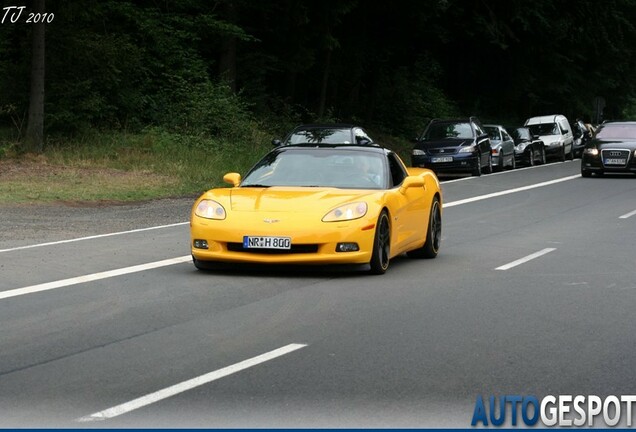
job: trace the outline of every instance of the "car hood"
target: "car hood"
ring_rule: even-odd
[[[234,188],[230,190],[230,207],[233,211],[256,212],[292,212],[299,213],[326,212],[340,205],[351,202],[372,200],[384,191],[354,190],[346,190],[333,188],[285,187],[270,187],[268,188]]]
[[[463,146],[467,146],[473,143],[473,139],[455,139],[451,138],[449,139],[437,140],[425,141],[421,141],[416,144],[415,148],[422,149],[431,149],[446,148]]]
[[[543,143],[548,143],[548,144],[552,142],[559,141],[562,139],[562,135],[540,135],[539,138],[541,140],[545,142]]]
[[[596,140],[591,143],[600,149],[611,148],[617,149],[619,148],[632,150],[636,150],[636,140]]]

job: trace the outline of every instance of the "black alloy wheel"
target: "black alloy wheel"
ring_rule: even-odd
[[[407,252],[407,256],[411,258],[423,259],[430,259],[435,258],[438,254],[441,242],[442,227],[441,210],[439,198],[436,195],[432,201],[427,230],[427,236],[424,245],[420,248]]]
[[[390,256],[390,224],[388,214],[386,210],[383,210],[380,215],[377,222],[374,240],[372,255],[370,263],[370,274],[380,275],[385,273],[389,266]]]

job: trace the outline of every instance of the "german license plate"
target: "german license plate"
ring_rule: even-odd
[[[605,159],[605,165],[625,165],[626,161],[626,159],[608,158],[610,159]]]
[[[432,163],[438,163],[451,162],[453,161],[453,157],[451,156],[445,156],[443,157],[432,157],[431,160]]]
[[[243,236],[243,248],[248,249],[291,249],[291,238],[289,237],[258,236]]]

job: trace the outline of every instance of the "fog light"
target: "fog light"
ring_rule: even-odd
[[[336,252],[350,252],[359,251],[359,247],[357,243],[338,243],[336,247]]]
[[[194,248],[201,249],[208,249],[208,244],[206,240],[196,239],[193,241]]]

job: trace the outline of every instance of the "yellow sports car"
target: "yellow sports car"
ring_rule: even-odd
[[[243,178],[237,173],[227,173],[223,179],[234,187],[211,189],[196,200],[191,212],[191,250],[195,267],[206,270],[214,262],[232,262],[298,264],[365,264],[372,274],[383,274],[387,269],[391,258],[403,253],[415,258],[435,258],[440,248],[442,220],[442,197],[438,179],[432,171],[420,168],[407,168],[393,151],[376,146],[334,145],[280,145],[262,158]]]

